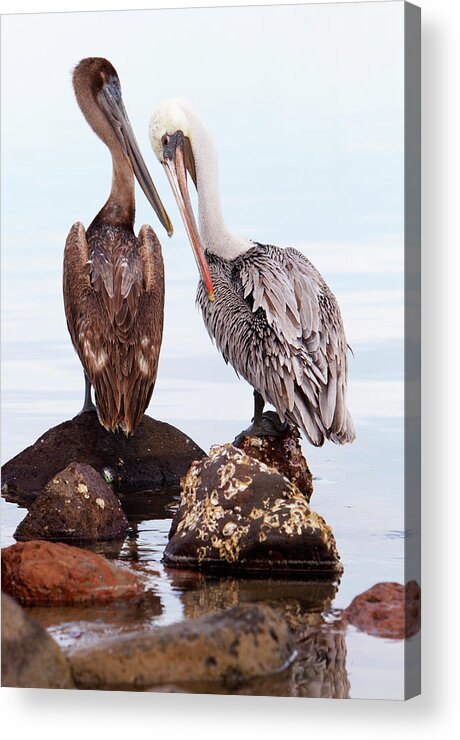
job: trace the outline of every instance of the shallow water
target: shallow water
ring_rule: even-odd
[[[403,581],[404,530],[399,507],[398,481],[401,476],[398,461],[402,430],[401,422],[393,419],[375,419],[362,426],[356,442],[346,450],[331,445],[322,450],[305,449],[315,476],[312,505],[332,526],[345,570],[339,583],[332,584],[303,580],[220,578],[163,567],[161,560],[179,493],[176,488],[127,495],[121,499],[130,522],[130,530],[124,542],[97,545],[92,548],[134,570],[146,581],[147,596],[141,603],[84,608],[34,608],[29,610],[64,648],[77,644],[86,645],[104,637],[141,630],[199,616],[213,610],[255,600],[267,601],[285,610],[288,616],[295,612],[296,624],[317,625],[334,623],[335,610],[347,606],[355,595],[381,580]],[[304,696],[401,698],[403,694],[404,645],[402,641],[369,637],[348,626],[345,632],[331,629],[306,643],[305,654],[301,653],[291,667],[281,675],[254,681],[242,686],[199,685],[175,685],[168,690]],[[12,545],[14,529],[26,511],[2,500],[2,545]],[[9,411],[12,438],[21,436],[19,427],[24,423],[24,413]],[[242,425],[221,422],[217,427],[219,439],[229,439]],[[203,443],[206,422],[196,423],[194,438]],[[184,422],[183,427],[193,435],[195,425]]]

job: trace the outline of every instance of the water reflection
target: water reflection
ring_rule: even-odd
[[[345,634],[332,626],[323,622],[318,626],[310,626],[298,637],[297,642],[299,653],[298,658],[293,666],[290,684],[290,696],[296,696],[323,698],[348,698],[351,687],[346,666],[346,658],[347,654]]]
[[[64,648],[73,647],[86,647],[97,642],[102,638],[131,634],[141,629],[146,629],[153,625],[162,612],[161,598],[148,588],[140,598],[106,605],[43,607],[27,607],[28,614],[47,628],[52,637]]]
[[[132,526],[147,521],[167,518],[171,519],[177,508],[180,496],[180,485],[167,485],[162,487],[125,494],[119,494],[121,499],[122,506],[125,513]]]
[[[211,578],[203,575],[195,581],[187,583],[180,577],[184,613],[187,618],[194,618],[221,609],[230,608],[239,604],[255,602],[263,602],[282,611],[291,627],[295,628],[304,623],[308,623],[313,616],[329,610],[338,587],[337,583],[311,581],[307,580],[287,580],[268,578],[215,577]],[[176,577],[175,569],[167,569],[169,577],[174,584]]]

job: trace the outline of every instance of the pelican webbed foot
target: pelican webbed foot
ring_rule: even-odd
[[[272,411],[268,411],[263,414],[261,419],[257,423],[253,422],[248,428],[239,433],[233,442],[234,446],[238,446],[243,443],[244,438],[252,436],[281,438],[289,429],[289,424],[281,421],[277,413]]]
[[[266,436],[280,438],[289,428],[288,422],[282,422],[279,416],[276,412],[272,411],[262,412],[265,404],[263,397],[258,392],[254,390],[254,415],[252,423],[249,427],[238,434],[233,443],[236,447],[243,443],[244,437],[257,436],[262,437]]]
[[[97,413],[97,409],[94,403],[92,401],[89,403],[84,405],[77,415],[78,416],[82,415],[86,413]]]

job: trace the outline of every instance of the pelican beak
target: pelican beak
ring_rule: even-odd
[[[187,182],[187,166],[196,185],[196,176],[193,155],[189,141],[184,139],[183,131],[178,131],[172,135],[168,137],[167,143],[163,143],[163,165],[176,200],[190,241],[201,278],[207,290],[209,300],[214,301],[214,290],[208,264],[203,251],[190,199]]]
[[[138,182],[157,215],[161,223],[171,238],[173,232],[173,226],[151,178],[141,153],[133,131],[122,99],[119,91],[110,84],[105,84],[100,94],[100,102],[112,125],[114,131],[131,163],[135,175]]]

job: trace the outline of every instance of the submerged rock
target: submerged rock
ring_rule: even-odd
[[[303,493],[309,502],[313,492],[313,478],[301,448],[299,431],[294,427],[289,425],[284,433],[279,437],[263,436],[247,436],[235,445],[249,456],[258,460],[275,469],[283,475]]]
[[[326,575],[341,573],[342,569],[333,534],[323,519],[310,508],[304,495],[280,473],[231,445],[211,447],[209,457],[192,465],[182,482],[181,502],[172,524],[169,541],[164,554],[164,563],[177,567],[226,570],[304,572]]]
[[[128,529],[128,521],[123,511],[119,500],[102,478],[91,466],[79,463],[73,463],[50,480],[31,506],[29,512],[17,528],[14,535],[16,540],[46,539],[63,541],[88,542],[123,539]]]
[[[139,688],[185,681],[222,681],[234,687],[250,677],[275,673],[285,668],[293,657],[294,649],[291,635],[285,620],[269,607],[254,605],[240,606],[204,617],[164,627],[155,628],[148,633],[104,641],[96,647],[80,650],[76,649],[68,654],[75,683],[81,688],[128,687]]]
[[[24,610],[10,597],[2,593],[1,602],[1,631],[2,635],[1,666],[1,682],[3,687],[32,688],[73,688],[73,683],[68,662],[57,645],[44,628],[28,616]]]
[[[98,554],[65,544],[36,540],[13,545],[2,550],[1,570],[2,576],[2,590],[26,605],[44,605],[94,603],[105,603],[120,599],[133,598],[142,592],[143,587],[139,580],[130,572],[114,565]]]
[[[114,491],[128,492],[150,488],[167,483],[179,482],[194,460],[200,459],[205,453],[188,437],[173,426],[153,419],[145,415],[133,436],[127,439],[122,433],[109,433],[101,426],[95,413],[85,413],[50,429],[34,443],[2,466],[2,494],[9,500],[28,505],[54,476],[73,462],[85,463],[95,468],[112,487]]]
[[[342,621],[347,624],[352,624],[360,630],[372,635],[384,637],[401,639],[413,636],[420,630],[421,610],[421,593],[420,586],[413,580],[404,585],[394,582],[381,582],[355,597],[351,603],[342,613]]]

